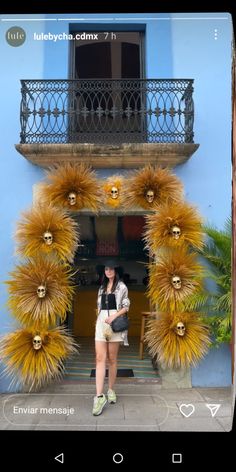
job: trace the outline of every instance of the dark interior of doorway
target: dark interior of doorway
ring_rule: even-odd
[[[91,216],[87,217],[87,233],[85,238],[82,231],[81,233],[80,244],[75,255],[75,264],[80,264],[81,261],[88,260],[99,263],[103,258],[111,257],[121,261],[138,261],[148,264],[149,258],[148,252],[143,239],[143,233],[145,225],[145,219],[142,215],[136,216],[127,215],[129,216],[120,216],[114,217],[115,231],[111,237],[112,230],[111,227],[112,218],[108,216],[103,217],[102,223],[107,229],[101,230],[102,236],[98,231],[100,225],[96,224],[101,217]],[[83,229],[81,224],[81,230]]]
[[[83,79],[112,79],[112,54],[111,41],[106,42],[102,42],[89,44],[77,47],[75,54],[75,68],[76,78]],[[126,42],[121,42],[121,70],[120,79],[136,78],[140,78],[140,45]]]

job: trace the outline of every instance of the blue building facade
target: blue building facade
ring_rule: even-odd
[[[11,47],[4,38],[8,29],[18,22],[4,22],[4,14],[1,18],[1,31],[0,54],[2,59],[1,84],[1,157],[0,161],[1,217],[0,221],[1,229],[0,299],[1,303],[0,334],[12,331],[16,325],[6,306],[8,295],[4,281],[8,279],[8,273],[14,268],[16,261],[13,234],[16,222],[20,217],[20,212],[31,207],[32,201],[32,187],[44,178],[43,169],[30,163],[19,154],[15,148],[20,138],[20,79],[69,79],[71,75],[71,41],[64,39],[59,40],[39,39],[41,34],[59,35],[64,32],[68,33],[88,31],[119,32],[142,32],[143,68],[144,79],[194,79],[194,141],[199,144],[199,148],[188,161],[174,168],[174,172],[182,180],[185,191],[185,200],[197,206],[206,222],[222,228],[231,211],[231,74],[232,48],[232,27],[230,14],[199,14],[194,17],[189,14],[139,14],[60,15],[55,22],[55,15],[36,15],[43,21],[27,22],[20,21],[24,18],[31,19],[30,15],[19,15],[19,24],[26,31],[26,40],[21,47]],[[230,351],[224,346],[215,353],[211,352],[207,368],[204,360],[197,368],[192,370],[192,386],[225,386],[231,383]],[[219,365],[222,359],[224,368],[216,370],[213,379],[208,376],[212,365]],[[103,177],[114,174],[113,169],[99,169],[98,174]],[[0,391],[5,392],[9,384],[5,377],[0,379]]]

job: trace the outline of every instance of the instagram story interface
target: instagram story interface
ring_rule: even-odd
[[[2,413],[0,429],[44,430],[173,431],[231,431],[234,403],[234,353],[231,268],[232,226],[231,208],[232,192],[231,161],[233,28],[229,13],[192,13],[108,14],[21,14],[0,16],[2,65],[0,78],[2,94],[1,130],[2,134],[1,184],[2,220],[1,242],[2,252],[1,276],[0,357],[0,398]]]

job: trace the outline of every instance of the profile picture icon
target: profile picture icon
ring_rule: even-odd
[[[24,43],[26,39],[26,33],[23,28],[17,26],[13,26],[6,31],[6,33],[5,37],[8,44],[13,47],[18,47],[24,44]]]

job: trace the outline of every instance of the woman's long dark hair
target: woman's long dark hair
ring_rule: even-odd
[[[102,288],[104,294],[107,291],[107,287],[109,280],[104,273],[102,280],[101,288]],[[114,292],[118,283],[118,282],[120,278],[118,273],[115,268],[115,276],[114,278],[112,287],[111,292]]]

